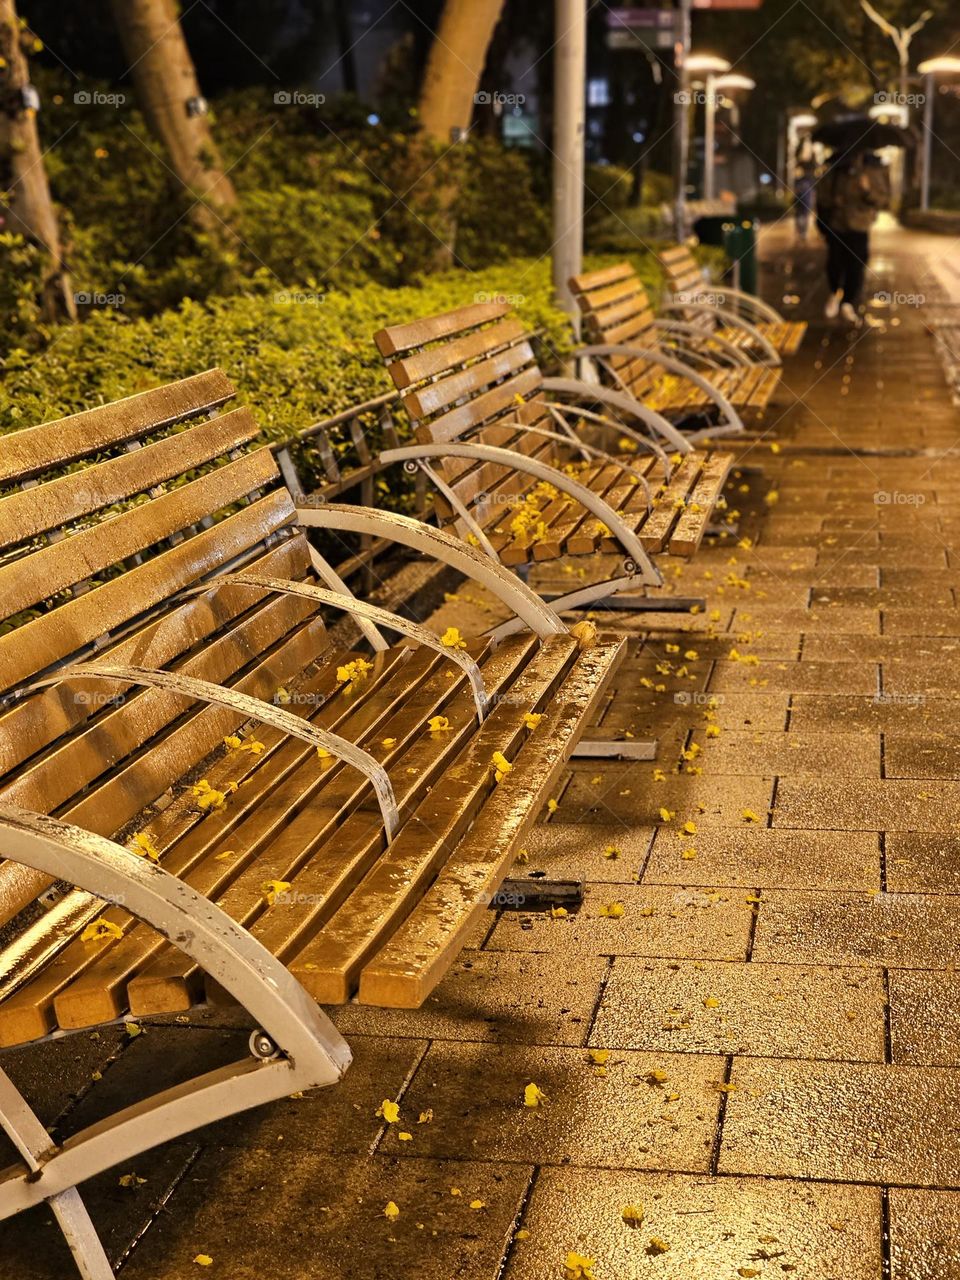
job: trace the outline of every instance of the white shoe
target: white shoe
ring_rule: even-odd
[[[840,315],[843,320],[854,326],[859,326],[860,322],[860,318],[858,312],[850,302],[844,302],[840,308]]]
[[[838,316],[840,309],[840,302],[842,295],[842,291],[837,290],[828,297],[824,310],[825,317],[832,320]]]

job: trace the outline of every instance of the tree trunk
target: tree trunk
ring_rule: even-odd
[[[439,27],[428,58],[419,104],[419,117],[426,134],[441,143],[450,143],[470,127],[477,92],[493,33],[506,0],[445,0]]]
[[[21,27],[14,0],[0,0],[0,192],[7,191],[2,207],[6,229],[20,235],[45,251],[46,259],[43,281],[43,307],[45,318],[51,321],[65,317],[76,319],[76,306],[68,274],[64,265],[59,228],[45,171],[34,110],[24,104],[23,91],[30,81],[27,63],[21,41]]]
[[[199,201],[191,216],[206,228],[214,221],[205,204],[224,210],[237,203],[234,188],[224,172],[202,104],[195,68],[172,0],[111,0],[111,5],[140,105],[151,131],[163,144],[172,170],[183,188]]]

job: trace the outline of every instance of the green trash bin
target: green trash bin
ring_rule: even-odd
[[[735,265],[734,286],[755,295],[758,287],[758,270],[756,226],[751,219],[725,219],[722,229],[722,245],[731,261]]]

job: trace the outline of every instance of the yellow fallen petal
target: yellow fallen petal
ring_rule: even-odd
[[[606,1063],[610,1055],[610,1051],[606,1049],[590,1049],[589,1054],[590,1058],[593,1063],[598,1065],[602,1065]]]
[[[524,1087],[524,1105],[529,1108],[534,1108],[539,1106],[542,1101],[548,1100],[546,1094],[541,1090],[537,1084],[530,1082]]]
[[[621,1208],[621,1217],[626,1224],[632,1227],[637,1227],[642,1224],[645,1215],[644,1206],[640,1202],[628,1205]]]
[[[567,918],[568,914],[567,910],[561,906],[553,906],[550,913],[552,918],[557,919]]]
[[[720,1003],[718,998],[710,996],[705,998],[703,1002],[704,1007],[710,1009],[715,1009],[719,1007]]]
[[[593,1268],[596,1264],[594,1259],[574,1251],[568,1251],[565,1260],[565,1274],[566,1280],[594,1280]]]
[[[548,810],[552,813],[554,813],[559,809],[559,804],[557,800],[551,798],[547,803]]]
[[[399,1208],[393,1201],[389,1201],[383,1210],[383,1216],[391,1220],[395,1220],[399,1216],[400,1212]]]
[[[114,923],[103,918],[101,918],[86,926],[81,935],[81,942],[100,942],[110,939],[118,939],[123,937],[122,929]]]
[[[649,1250],[652,1254],[657,1255],[667,1252],[671,1248],[670,1244],[661,1238],[657,1237],[652,1237],[649,1244]]]
[[[398,1140],[403,1141],[412,1141],[413,1135],[410,1133],[405,1131],[401,1131],[397,1133]]]
[[[693,821],[689,820],[682,825],[681,830],[684,833],[690,835],[696,834],[697,829],[696,825]]]
[[[660,819],[664,822],[670,822],[675,815],[675,811],[672,811],[662,806],[659,810]]]
[[[462,637],[458,629],[454,626],[449,626],[441,637],[441,644],[446,647],[458,649],[466,648],[466,642]]]
[[[696,850],[693,848],[689,848],[681,851],[681,860],[692,860],[696,858]]]
[[[393,737],[389,737],[382,739],[382,745],[387,748],[391,748],[396,745],[397,739]]]
[[[398,1104],[394,1101],[385,1099],[377,1110],[376,1115],[383,1118],[388,1123],[396,1123],[399,1118],[400,1109]]]
[[[479,1199],[471,1200],[469,1207],[471,1210],[478,1211],[485,1208],[485,1202]]]
[[[211,1266],[213,1263],[213,1258],[209,1255],[201,1253],[194,1257],[193,1262],[197,1265],[205,1267]]]
[[[442,715],[437,715],[428,720],[428,730],[433,733],[449,731],[452,727],[448,718]]]
[[[619,858],[620,851],[616,846],[608,845],[604,850],[604,857],[611,860]]]
[[[615,901],[610,903],[602,905],[599,910],[600,916],[610,918],[621,918],[624,912],[624,904],[620,901]]]
[[[266,900],[270,906],[274,905],[278,897],[291,888],[291,883],[280,880],[269,880],[260,887]]]
[[[755,823],[760,823],[760,817],[753,811],[749,809],[743,809],[741,815],[744,821]]]
[[[544,718],[542,714],[528,712],[523,715],[524,724],[527,728],[532,730],[537,728]]]
[[[144,857],[153,862],[158,862],[160,857],[159,851],[150,836],[142,832],[138,832],[133,837],[131,843],[131,851],[139,856]]]

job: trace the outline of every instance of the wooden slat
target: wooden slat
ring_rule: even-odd
[[[494,786],[491,754],[498,749],[510,759],[527,733],[523,713],[546,706],[572,665],[576,652],[576,641],[567,636],[550,638],[510,690],[510,698],[501,700],[464,751],[453,762],[366,877],[313,942],[300,951],[289,968],[319,1002],[341,1002],[348,998],[357,982],[361,967],[381,943],[406,917],[478,813]]]
[[[222,790],[231,780],[245,783],[235,794],[225,818],[202,817],[183,799],[166,809],[145,828],[161,855],[161,864],[172,874],[183,876],[202,856],[230,846],[235,825],[258,806],[267,792],[312,754],[310,748],[267,726],[259,735],[265,750],[259,757],[243,752],[239,759],[224,755],[206,771],[210,785]],[[99,970],[102,993],[113,992],[105,976],[125,964],[125,950],[145,942],[152,953],[165,941],[149,927],[138,923],[119,905],[103,910],[104,917],[124,931],[123,939],[93,946],[70,934],[59,940],[57,966],[43,970],[25,986],[29,972],[18,975],[14,964],[10,982],[4,982],[3,990],[16,992],[0,1003],[0,1047],[33,1039],[53,1029],[54,998],[81,977],[89,992],[93,973]],[[335,721],[325,709],[338,690],[333,663],[302,688],[312,701],[293,701],[288,709],[294,714],[313,717],[318,724]],[[110,993],[110,1004],[99,1003],[105,1020],[116,1016],[124,1006]],[[338,661],[351,660],[356,654],[338,655]],[[397,663],[401,655],[393,653],[387,662]]]
[[[474,327],[500,319],[511,311],[511,307],[505,301],[473,304],[446,313],[383,329],[375,335],[374,340],[380,353],[385,359],[394,357],[406,351],[459,334]]]
[[[428,348],[391,364],[391,373],[398,389],[402,390],[440,374],[460,364],[483,357],[500,348],[512,345],[525,336],[526,329],[519,317],[509,316],[504,320],[474,331],[449,343]]]
[[[674,472],[664,491],[656,500],[655,510],[645,519],[640,536],[641,543],[647,551],[659,552],[666,543],[669,533],[679,514],[678,501],[686,500],[699,476],[704,454],[687,454]]]
[[[467,396],[476,396],[494,384],[519,373],[534,361],[533,352],[528,342],[524,341],[495,353],[486,359],[454,372],[404,396],[404,405],[414,419],[425,419],[452,405]]]
[[[589,715],[601,704],[611,679],[624,655],[624,641],[599,644],[582,656],[563,685],[563,698],[552,704],[546,718],[521,749],[512,772],[501,782],[483,811],[483,819],[457,847],[435,881],[397,931],[362,970],[359,989],[360,1003],[410,1009],[421,1005],[443,977],[512,866],[519,846],[541,807],[550,796],[575,743],[581,714]]]
[[[0,690],[11,688],[82,649],[97,638],[127,622],[220,568],[225,562],[248,551],[295,518],[295,510],[289,494],[285,489],[274,492],[211,527],[117,577],[0,637]]]
[[[686,509],[681,513],[669,543],[671,554],[689,556],[693,555],[700,543],[734,460],[733,455],[724,453],[713,453],[706,463]]]
[[[515,412],[517,408],[517,397],[525,398],[535,394],[542,384],[542,376],[537,366],[523,371],[485,393],[478,396],[427,424],[419,424],[417,433],[419,439],[440,442],[452,441],[481,424],[509,411]]]
[[[588,295],[595,290],[600,289],[607,285],[635,276],[634,270],[627,261],[610,267],[584,273],[571,277],[569,283],[571,291],[576,295]]]
[[[15,545],[44,532],[62,527],[83,516],[150,489],[215,459],[255,439],[259,429],[249,408],[240,408],[138,449],[0,499],[0,547]]]
[[[221,406],[235,394],[232,384],[219,368],[62,419],[0,436],[0,483],[23,480],[97,452],[109,446],[135,439],[147,433]]]
[[[132,509],[0,567],[0,597],[4,617],[19,613],[195,524],[280,476],[272,451],[262,448]]]

